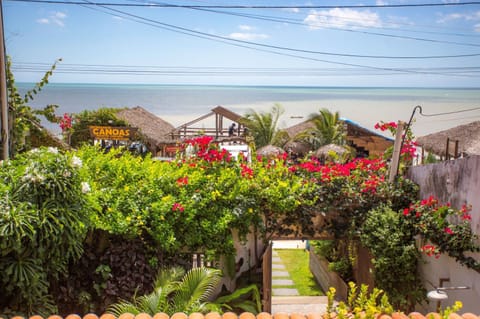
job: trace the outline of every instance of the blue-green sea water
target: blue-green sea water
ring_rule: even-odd
[[[355,121],[367,128],[372,129],[374,124],[379,121],[408,121],[415,106],[421,105],[425,114],[452,112],[480,107],[480,88],[409,88],[349,87],[301,87],[271,86],[223,86],[181,85],[151,85],[50,83],[40,92],[30,104],[37,108],[50,104],[59,105],[58,113],[77,113],[83,110],[90,110],[102,107],[128,107],[141,106],[160,117],[177,126],[210,112],[212,108],[221,105],[241,115],[253,109],[258,112],[267,111],[277,102],[286,110],[281,119],[281,126],[289,126],[306,119],[309,114],[317,112],[321,107],[340,112],[341,117]],[[433,117],[417,115],[413,128],[418,136],[475,120],[480,120],[480,109],[472,111]],[[17,86],[22,94],[34,86],[30,83],[18,83]]]

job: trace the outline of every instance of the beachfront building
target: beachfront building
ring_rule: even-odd
[[[138,128],[139,134],[140,132],[142,142],[146,145],[148,149],[154,156],[169,157],[173,157],[178,148],[176,140],[172,140],[169,136],[170,131],[174,129],[174,126],[161,118],[139,106],[136,107],[122,110],[117,113],[117,117],[126,121],[130,126]]]
[[[245,141],[245,127],[242,123],[242,116],[221,106],[217,106],[208,113],[193,120],[179,126],[170,131],[171,139],[176,139],[183,140],[202,135],[214,137],[214,140],[219,142],[229,140]]]
[[[389,147],[393,146],[393,139],[387,137],[367,129],[352,121],[347,119],[340,119],[343,123],[346,136],[346,144],[354,149],[356,153],[356,157],[360,157],[381,156]],[[306,131],[313,129],[315,126],[313,122],[309,120],[307,120],[286,129],[285,130],[292,141],[294,141],[298,135]],[[296,143],[301,145],[299,147],[305,151],[317,151],[306,148],[304,144],[297,142]]]
[[[476,155],[480,155],[480,120],[463,125],[457,126],[452,128],[420,137],[418,137],[416,141],[420,149],[419,153],[418,164],[428,162],[427,158],[440,161],[466,157]]]

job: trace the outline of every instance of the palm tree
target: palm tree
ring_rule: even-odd
[[[282,145],[285,141],[285,134],[277,128],[280,116],[284,113],[283,107],[279,104],[275,104],[272,108],[270,112],[257,112],[252,109],[244,116],[242,123],[248,128],[249,132],[253,137],[257,148],[259,148],[268,145]]]
[[[311,114],[309,117],[309,121],[311,121],[314,126],[300,133],[296,138],[307,142],[312,145],[313,150],[321,146],[330,144],[343,145],[345,144],[346,133],[343,127],[343,121],[340,120],[339,112],[333,112],[323,107],[318,113]]]
[[[157,276],[154,286],[154,291],[150,294],[138,297],[134,295],[132,303],[124,300],[112,305],[108,308],[108,312],[113,314],[117,317],[124,313],[131,313],[135,315],[142,313],[147,313],[153,316],[157,313],[163,312],[169,315],[179,312],[187,313],[216,311],[221,312],[224,308],[229,310],[233,307],[237,307],[246,311],[257,313],[261,310],[260,294],[256,286],[252,285],[239,289],[230,295],[221,297],[214,301],[210,301],[216,291],[221,279],[221,271],[217,269],[207,268],[201,267],[192,269],[186,273],[181,267],[174,267],[169,269],[162,269]],[[243,297],[253,294],[253,300],[244,300]]]

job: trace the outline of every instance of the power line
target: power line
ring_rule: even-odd
[[[244,17],[257,20],[277,22],[285,23],[289,24],[298,25],[309,26],[309,24],[302,22],[305,20],[291,18],[262,15],[251,14],[226,11],[209,9],[201,8],[187,8],[190,9],[228,15]],[[376,27],[369,26],[369,29],[377,29],[421,33],[440,35],[456,36],[467,37],[472,37],[476,38],[480,35],[466,34],[462,33],[442,32],[425,31],[411,30],[404,30],[396,28]],[[310,13],[310,15],[325,17],[333,17],[338,18],[342,20],[353,21],[365,21],[361,20],[352,18],[341,17],[333,15],[313,13]],[[318,26],[320,28],[344,31],[358,32],[358,30],[351,29],[328,27],[323,24]],[[389,24],[395,25],[403,24],[397,22],[390,22]],[[374,35],[380,35],[389,36],[389,34],[377,34],[371,33]],[[436,28],[440,27],[427,26],[423,26],[425,27]],[[137,2],[141,0],[128,0]],[[406,25],[411,26],[410,24],[404,24],[402,25]],[[368,32],[363,32],[368,34]]]
[[[83,74],[121,74],[144,75],[184,75],[207,76],[211,75],[234,76],[246,76],[250,75],[271,76],[326,76],[330,77],[335,76],[353,76],[398,75],[398,72],[382,71],[357,68],[269,68],[243,67],[195,66],[163,66],[141,65],[130,65],[86,64],[62,64],[57,67],[56,72],[60,73]],[[460,67],[458,68],[431,68],[425,71],[454,75],[467,74],[480,76],[480,67]],[[23,62],[16,62],[11,67],[17,72],[45,72],[51,65],[47,63]]]
[[[343,28],[338,28],[326,26],[324,24],[314,25],[315,27],[326,29],[347,32],[366,34],[370,35],[419,41],[435,43],[441,43],[465,46],[472,46],[476,47],[480,46],[479,44],[432,39],[421,38],[417,37],[398,35],[367,31]],[[238,16],[253,19],[264,21],[268,21],[284,23],[295,25],[312,26],[311,24],[305,23],[298,19],[293,19],[260,15],[224,11],[202,8],[189,8],[188,9],[227,15]],[[426,59],[447,58],[466,57],[461,55],[455,56],[437,56],[415,57],[391,56],[393,57],[355,55],[344,55],[350,57],[375,58],[384,58],[407,59]],[[479,36],[460,34],[445,33],[424,32],[424,33],[433,34],[447,35],[464,36],[477,37]],[[166,4],[164,3],[152,2],[155,4]],[[406,31],[410,33],[415,31]],[[134,1],[136,0],[129,0]]]
[[[342,62],[314,58],[280,52],[252,47],[247,45],[252,45],[274,49],[307,53],[313,53],[306,50],[300,50],[278,46],[268,45],[249,41],[234,39],[222,36],[215,35],[169,24],[146,18],[126,12],[116,9],[103,6],[98,6],[114,13],[103,11],[104,13],[115,16],[129,19],[136,22],[187,35],[219,42],[239,47],[247,48],[263,52],[302,59],[306,60],[322,62],[332,64],[378,70],[404,73],[423,74],[427,74],[448,75],[446,74],[428,72],[409,69],[403,69],[387,67],[378,67],[366,65]],[[471,75],[459,74],[449,74],[462,77],[472,77]],[[90,4],[94,2],[84,0],[83,4],[88,3]]]
[[[466,109],[462,110],[446,112],[430,114],[424,114],[422,110],[421,108],[419,114],[426,117],[431,117],[447,115],[456,114],[480,110],[480,107],[476,107],[474,108]]]
[[[289,5],[288,6],[270,5],[183,5],[146,3],[146,4],[117,3],[105,2],[90,2],[89,5],[104,6],[114,6],[137,7],[148,7],[171,8],[211,8],[234,9],[322,9],[345,8],[359,9],[366,8],[407,8],[430,7],[464,6],[476,5],[480,5],[480,1],[472,1],[468,2],[457,2],[435,3],[403,4],[366,5],[297,5],[293,6]],[[5,1],[18,2],[38,3],[57,4],[67,4],[72,5],[85,4],[84,2],[78,1],[67,1],[45,0],[7,0]]]

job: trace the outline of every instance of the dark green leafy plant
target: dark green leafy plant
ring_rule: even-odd
[[[257,287],[254,285],[238,290],[231,295],[221,297],[214,301],[209,301],[213,297],[221,279],[221,271],[216,269],[206,268],[193,268],[186,273],[182,268],[175,267],[168,269],[162,269],[155,280],[154,289],[152,293],[138,297],[134,297],[132,302],[127,301],[123,301],[113,305],[108,308],[108,312],[112,313],[117,316],[126,312],[134,314],[147,313],[153,316],[157,313],[164,312],[170,315],[177,312],[183,312],[189,314],[195,312],[200,312],[205,313],[213,310],[220,311],[227,309],[239,308],[256,313],[260,312],[260,296]],[[238,302],[242,297],[253,291],[254,302],[246,300]]]
[[[415,244],[415,232],[399,213],[386,206],[384,206],[370,211],[364,224],[360,231],[360,238],[363,245],[368,248],[373,256],[373,261],[374,268],[373,273],[376,285],[387,293],[392,304],[398,309],[411,310],[416,304],[425,300],[426,292],[421,283],[420,276],[417,269],[419,256],[419,252]]]
[[[0,303],[4,307],[8,305],[13,312],[27,314],[50,314],[56,311],[52,298],[49,294],[50,282],[66,271],[68,262],[80,257],[82,250],[82,244],[88,221],[85,211],[82,189],[82,182],[78,171],[81,164],[80,158],[70,155],[59,154],[57,149],[39,149],[20,155],[16,160],[4,162],[0,171],[0,180],[8,186],[0,189],[0,293],[3,297]]]

